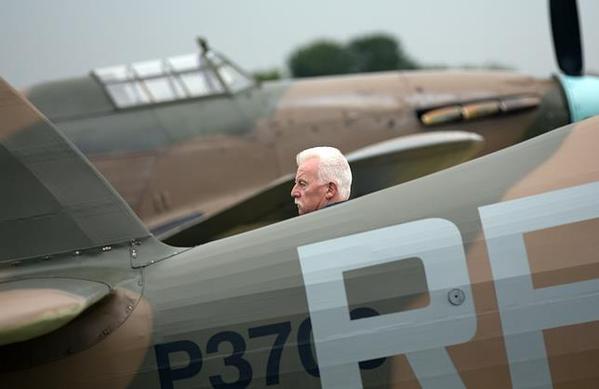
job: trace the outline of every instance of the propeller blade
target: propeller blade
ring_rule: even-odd
[[[562,72],[571,76],[578,76],[582,75],[583,67],[583,58],[578,15],[576,0],[550,0],[550,11],[551,23],[554,47],[558,64]]]

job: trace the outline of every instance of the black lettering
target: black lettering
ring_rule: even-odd
[[[198,345],[191,341],[184,340],[162,344],[158,344],[154,346],[158,370],[161,389],[173,389],[174,385],[174,381],[190,378],[196,375],[200,372],[203,363],[202,358],[202,354]],[[189,364],[185,366],[172,369],[169,354],[178,352],[183,352],[187,354],[189,358]]]

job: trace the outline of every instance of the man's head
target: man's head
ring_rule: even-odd
[[[314,147],[301,152],[295,157],[298,167],[295,179],[295,184],[290,194],[295,200],[300,215],[317,210],[334,203],[347,200],[350,195],[352,176],[348,162],[338,149],[331,147]]]

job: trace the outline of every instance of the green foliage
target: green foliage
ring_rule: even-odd
[[[272,69],[256,71],[252,73],[252,75],[256,80],[260,82],[278,80],[282,78],[282,75],[280,70],[276,68],[272,68]]]
[[[343,46],[333,41],[327,40],[320,40],[298,49],[289,58],[288,63],[291,73],[295,77],[309,77],[323,75],[345,74],[353,72],[355,67],[354,59],[350,51]]]
[[[349,42],[348,48],[355,57],[356,72],[371,72],[402,69],[415,69],[418,67],[414,61],[402,50],[399,42],[391,36],[384,34],[375,34],[361,37],[359,37]]]
[[[498,70],[512,70],[510,66],[499,63],[490,62],[479,65],[466,64],[459,66],[449,66],[441,64],[421,64],[412,59],[403,49],[399,39],[384,33],[376,33],[357,36],[346,45],[330,40],[317,40],[292,52],[288,60],[289,69],[292,77],[310,77],[315,76],[397,70],[424,69],[475,69]]]
[[[319,40],[295,50],[289,57],[288,64],[293,77],[309,77],[313,76],[368,72],[403,69],[415,69],[419,66],[403,51],[399,42],[390,35],[382,34],[372,34],[355,38],[346,45],[343,45],[331,40]]]

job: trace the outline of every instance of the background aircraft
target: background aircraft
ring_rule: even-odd
[[[294,169],[294,155],[303,148],[321,144],[335,145],[347,153],[378,145],[356,153],[372,161],[355,161],[369,166],[371,176],[387,177],[379,186],[358,185],[357,195],[414,178],[468,159],[479,151],[481,140],[463,133],[478,133],[484,142],[483,154],[508,146],[552,128],[589,116],[597,111],[578,107],[593,98],[569,91],[593,81],[581,78],[582,60],[575,10],[569,13],[557,11],[561,18],[554,22],[557,53],[562,71],[576,78],[541,80],[518,74],[494,72],[393,72],[257,84],[240,68],[202,43],[201,54],[99,69],[84,77],[38,85],[28,90],[27,97],[82,150],[151,229],[164,237],[180,234],[170,242],[185,245],[199,244],[220,235],[280,220],[293,214],[287,194],[280,185]],[[408,145],[412,153],[429,154],[429,165],[418,162],[408,173],[398,177],[397,161],[404,163]],[[459,131],[444,148],[445,135],[439,136],[438,131]],[[397,139],[407,135],[419,135],[405,144]],[[209,230],[210,234],[199,234],[198,229]],[[210,220],[210,229],[201,225]],[[215,224],[223,226],[216,233]]]
[[[155,240],[132,211],[83,156],[29,104],[4,82],[0,82],[0,176],[4,177],[0,200],[4,210],[0,215],[0,383],[6,388],[237,388],[275,386],[287,388],[378,387],[416,388],[597,387],[599,376],[596,367],[599,356],[599,249],[596,237],[599,225],[599,119],[595,118],[556,130],[509,148],[440,172],[323,210],[190,249],[173,248]]]

